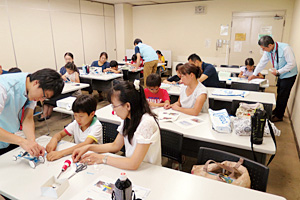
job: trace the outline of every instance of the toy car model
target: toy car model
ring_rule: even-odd
[[[16,155],[18,156],[13,156],[13,160],[16,161],[19,159],[27,159],[29,161],[29,165],[34,169],[37,165],[39,163],[43,163],[45,162],[45,158],[42,156],[37,157],[33,157],[27,152],[23,153],[21,150],[20,154]]]

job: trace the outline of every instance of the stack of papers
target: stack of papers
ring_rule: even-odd
[[[216,89],[212,91],[212,95],[221,96],[240,96],[244,98],[245,97],[249,94],[249,91],[232,90],[225,89]]]
[[[268,83],[267,80],[268,79],[260,79],[256,78],[258,79],[253,79],[250,81],[248,82],[250,83],[263,85]]]

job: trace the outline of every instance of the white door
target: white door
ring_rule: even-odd
[[[108,60],[116,60],[116,43],[115,30],[115,26],[114,17],[105,17],[105,26],[106,44],[106,48],[108,55]]]
[[[267,12],[245,13],[234,13],[232,22],[231,41],[230,57],[229,64],[234,65],[244,65],[245,58],[253,58],[256,66],[257,65],[263,53],[261,49],[258,44],[259,36],[262,35],[271,35],[275,41],[281,42],[283,33],[285,11],[281,11],[279,12]],[[269,73],[266,77],[269,81],[270,85],[276,85],[275,76]],[[246,36],[244,41],[242,38],[241,41],[236,41],[236,34],[243,34],[244,32]],[[273,68],[270,61],[265,69]],[[276,14],[283,17],[281,18],[273,18]]]

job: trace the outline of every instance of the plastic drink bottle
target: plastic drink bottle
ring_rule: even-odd
[[[113,193],[112,194],[112,199],[115,200],[131,200],[132,198],[132,184],[130,180],[128,179],[126,174],[125,173],[121,173],[120,178],[116,181]]]

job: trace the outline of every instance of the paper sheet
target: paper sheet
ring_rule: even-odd
[[[242,50],[242,42],[240,41],[235,41],[234,44],[234,52],[241,52]]]
[[[191,118],[187,118],[179,120],[172,122],[174,123],[180,127],[186,129],[192,128],[197,126],[200,125],[201,122],[202,124],[203,120],[197,117],[189,117]]]

